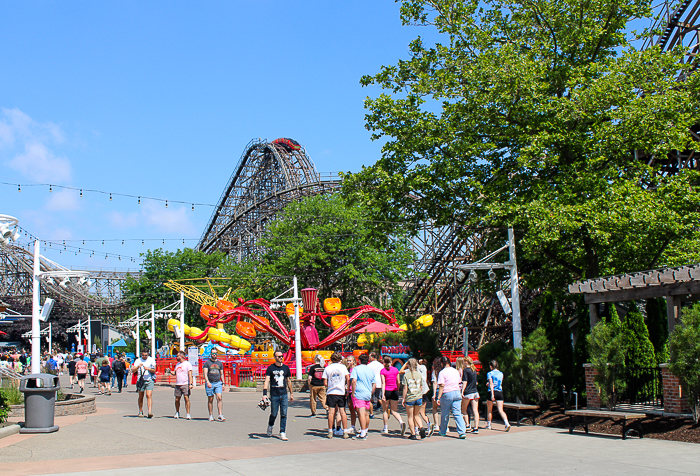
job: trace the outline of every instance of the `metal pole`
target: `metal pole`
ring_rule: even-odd
[[[151,357],[155,359],[155,309],[153,304],[152,303],[151,318]]]
[[[82,323],[79,319],[78,326],[78,351],[80,350],[79,347],[82,343]]]
[[[513,228],[508,228],[508,240],[510,267],[511,287],[511,298],[513,334],[513,340],[514,348],[522,348],[522,332],[521,325],[520,302],[518,280],[518,273],[517,268],[514,235]]]
[[[181,291],[180,300],[180,351],[185,351],[185,338],[184,329],[185,311],[184,292]]]
[[[91,322],[91,317],[88,313],[88,331],[87,344],[87,348],[86,352],[87,354],[91,353],[92,349],[92,343]]]
[[[469,335],[469,331],[467,326],[466,325],[463,329],[463,354],[465,358],[468,356],[468,352],[469,346],[468,341]]]
[[[40,241],[36,239],[34,246],[33,281],[32,317],[31,358],[31,370],[32,374],[40,373],[40,312],[40,283],[39,279],[40,267]]]
[[[49,346],[49,354],[52,354],[52,324],[50,321],[49,326],[49,338],[48,342]]]
[[[301,361],[301,350],[300,327],[299,305],[298,298],[298,294],[297,279],[295,275],[293,278],[294,304],[295,334],[295,349],[296,371],[296,380],[302,380]]]
[[[136,353],[135,358],[140,358],[140,320],[139,311],[137,308],[136,315]]]

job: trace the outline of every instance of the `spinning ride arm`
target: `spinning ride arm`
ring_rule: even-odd
[[[360,316],[370,313],[378,314],[386,318],[390,325],[395,325],[397,321],[393,316],[394,310],[384,310],[369,306],[362,306],[357,312],[322,341],[312,348],[311,350],[325,347],[357,331],[363,327],[376,321],[370,317],[361,318]],[[360,322],[354,323],[359,320]]]

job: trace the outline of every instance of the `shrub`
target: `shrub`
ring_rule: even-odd
[[[9,414],[10,409],[9,405],[10,405],[6,400],[4,394],[4,393],[1,388],[0,391],[0,423],[4,423],[6,421]]]
[[[625,360],[625,344],[626,338],[614,306],[611,306],[609,321],[600,321],[592,330],[587,338],[592,365],[597,372],[594,382],[600,394],[601,403],[612,409],[616,406],[617,395],[625,390],[626,382],[624,378]]]
[[[239,387],[248,388],[255,388],[256,386],[256,382],[251,380],[244,380],[239,382]]]
[[[557,397],[557,381],[561,375],[555,359],[555,349],[547,337],[545,328],[539,327],[524,340],[522,350],[518,352],[519,360],[516,366],[522,369],[520,373],[527,384],[526,390],[528,395],[544,407],[548,407],[549,403]]]
[[[625,363],[628,368],[632,368],[639,367],[646,368],[655,366],[656,362],[654,347],[650,339],[648,330],[643,318],[636,305],[632,303],[626,316],[624,322],[625,346],[626,354]]]
[[[683,310],[680,317],[681,323],[675,327],[669,341],[670,355],[670,372],[679,377],[686,387],[687,396],[692,410],[695,423],[697,424],[700,418],[700,304],[695,304],[692,308]]]
[[[646,310],[647,314],[646,323],[650,340],[654,348],[657,364],[665,363],[669,360],[668,337],[668,326],[667,317],[665,309],[665,302],[663,298],[656,298],[647,300],[646,305]]]

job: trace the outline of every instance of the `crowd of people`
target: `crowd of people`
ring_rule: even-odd
[[[459,438],[465,438],[468,433],[478,434],[480,421],[476,366],[470,357],[459,357],[453,366],[448,358],[440,356],[433,361],[429,377],[426,360],[408,359],[400,369],[396,367],[392,358],[385,356],[380,360],[375,351],[358,357],[332,354],[328,365],[320,354],[307,370],[311,416],[316,416],[319,404],[327,413],[327,437],[367,439],[369,423],[378,410],[383,423],[381,433],[388,433],[392,418],[397,422],[399,435],[418,440],[437,434],[445,437],[451,415],[454,420]],[[41,365],[59,374],[68,374],[71,389],[77,386],[83,394],[88,379],[100,394],[111,395],[113,389],[120,393],[126,388],[129,374],[138,394],[139,417],[153,418],[152,395],[156,380],[156,362],[147,349],[142,349],[140,356],[132,362],[124,353],[112,357],[101,354],[61,353],[43,354]],[[270,407],[267,434],[271,436],[279,416],[279,439],[287,440],[286,430],[288,407],[294,398],[290,368],[284,364],[284,353],[277,349],[274,354],[275,362],[266,369],[260,408]],[[205,391],[208,399],[209,420],[223,422],[223,364],[218,358],[218,351],[214,348],[202,366]],[[190,395],[195,384],[193,368],[183,351],[177,353],[174,374],[175,419],[179,419],[183,400],[185,419],[191,420]],[[511,428],[503,408],[502,375],[495,360],[489,363],[486,386],[486,428],[491,429],[494,405],[507,431]],[[0,368],[10,368],[21,374],[30,366],[30,356],[14,348],[0,353]],[[427,403],[432,399],[432,422],[426,413]],[[399,405],[406,411],[406,422],[399,411]]]

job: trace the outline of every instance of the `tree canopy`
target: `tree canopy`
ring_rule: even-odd
[[[373,209],[389,220],[434,220],[439,224],[457,223],[469,226],[515,226],[520,258],[533,263],[526,278],[529,287],[562,286],[577,279],[700,260],[698,172],[688,170],[666,177],[647,162],[635,159],[635,150],[664,159],[672,150],[686,150],[693,143],[689,128],[700,121],[700,79],[679,62],[681,51],[662,52],[656,47],[639,50],[630,43],[629,21],[653,15],[649,0],[404,0],[401,6],[402,23],[436,28],[444,42],[428,46],[420,37],[410,43],[410,57],[361,80],[362,85],[377,85],[387,92],[366,100],[366,126],[374,139],[386,140],[379,161],[346,179],[345,186],[352,199]]]
[[[400,297],[399,281],[404,277],[413,258],[409,243],[404,234],[399,232],[389,238],[382,223],[375,222],[364,207],[358,205],[348,206],[343,196],[336,194],[314,196],[288,205],[277,219],[268,224],[260,244],[267,250],[262,259],[261,272],[266,275],[289,276],[299,276],[299,287],[317,287],[320,298],[335,296],[340,297],[345,308],[370,303],[379,306],[397,305]]]

